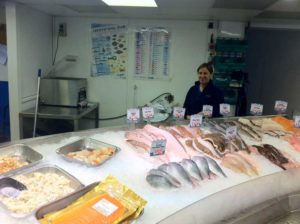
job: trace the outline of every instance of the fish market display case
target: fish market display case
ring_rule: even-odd
[[[158,166],[153,161],[153,157],[150,163],[125,141],[125,133],[133,128],[126,126],[119,127],[101,128],[78,132],[74,132],[23,140],[2,144],[5,148],[15,144],[25,144],[43,156],[44,160],[61,168],[77,179],[85,186],[100,181],[110,174],[114,176],[148,201],[143,214],[135,223],[150,224],[156,223],[167,224],[172,223],[199,224],[217,223],[221,224],[230,223],[279,223],[279,220],[295,219],[299,215],[300,203],[300,168],[286,170],[267,162],[262,163],[260,176],[249,176],[242,174],[236,174],[228,169],[224,169],[227,176],[201,182],[198,187],[184,186],[178,189],[156,189],[150,186],[146,180],[147,171]],[[80,140],[89,138],[115,146],[118,152],[111,158],[100,166],[87,166],[83,164],[69,162],[56,152],[68,145]],[[0,217],[1,223],[10,224],[27,224],[38,223],[37,217],[41,217],[48,212],[67,205],[69,197],[51,203],[40,208],[37,213],[28,217],[18,218],[12,216],[0,206]],[[272,140],[277,147],[287,146],[278,139],[273,140],[271,136],[266,136],[261,143],[269,144]],[[167,121],[164,125],[187,124],[187,122]],[[227,118],[225,119],[211,119],[210,122],[217,122],[221,120],[233,120],[238,118]],[[81,193],[77,193],[70,195],[76,197]],[[261,159],[262,156],[255,156]],[[135,127],[141,128],[143,125]]]

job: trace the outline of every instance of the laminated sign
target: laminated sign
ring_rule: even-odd
[[[127,112],[127,119],[128,123],[138,123],[140,118],[140,113],[139,109],[135,108],[130,108],[132,109],[128,109]]]
[[[285,113],[287,109],[288,102],[279,100],[277,100],[276,102],[275,100],[275,105],[274,110],[278,113]]]
[[[185,112],[185,108],[178,107],[174,107],[173,115],[175,119],[183,119],[184,117]]]
[[[209,117],[211,117],[213,112],[213,106],[209,105],[203,105],[203,112],[204,116]]]
[[[150,119],[154,117],[154,111],[153,107],[143,107],[142,110],[143,118],[146,119]]]
[[[294,116],[294,125],[296,128],[300,128],[300,116]]]
[[[220,114],[224,116],[228,116],[230,113],[230,104],[220,104]]]
[[[166,143],[166,139],[162,139],[160,140],[156,140],[152,141],[152,143],[150,151],[150,156],[164,155],[163,154],[165,153]]]
[[[263,111],[263,105],[261,104],[252,103],[250,108],[250,112],[252,115],[256,115],[258,116],[262,115]]]
[[[196,127],[200,127],[202,123],[203,117],[203,115],[195,114],[196,115],[192,115],[190,119],[190,127],[192,128]]]
[[[236,138],[237,134],[237,126],[231,126],[227,128],[226,131],[226,138],[229,140],[234,140]]]

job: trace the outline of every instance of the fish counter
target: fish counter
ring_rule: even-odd
[[[272,199],[282,197],[300,191],[300,131],[293,127],[292,121],[280,116],[274,117],[263,117],[220,119],[210,119],[205,121],[200,128],[190,128],[187,124],[155,125],[149,124],[135,128],[129,127],[102,128],[79,132],[68,133],[8,143],[0,148],[0,177],[11,177],[25,184],[27,188],[15,196],[0,194],[0,222],[5,224],[48,223],[37,219],[38,208],[48,203],[53,207],[53,201],[60,199],[66,202],[63,198],[75,192],[83,191],[84,187],[93,184],[100,182],[106,183],[107,179],[117,181],[125,185],[122,189],[128,188],[135,199],[140,202],[139,212],[132,222],[145,224],[160,223],[229,223],[230,217],[240,213],[251,207]],[[156,143],[165,143],[165,152],[161,155],[152,156],[154,151]],[[17,157],[27,152],[23,147],[28,147],[35,152],[35,156],[25,156],[23,160]],[[233,127],[237,127],[236,135],[227,135]],[[117,219],[107,223],[117,223]],[[126,207],[124,201],[118,201]],[[20,149],[15,149],[19,145]]]

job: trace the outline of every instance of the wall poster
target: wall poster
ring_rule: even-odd
[[[149,29],[143,28],[136,32],[135,33],[135,78],[156,79],[164,79],[166,80],[170,78],[169,71],[170,44],[170,32],[163,28],[153,28]]]
[[[126,25],[104,24],[91,24],[91,33],[92,53],[91,76],[112,76],[120,78],[126,78],[127,68],[127,52],[128,54],[127,45],[127,29]]]

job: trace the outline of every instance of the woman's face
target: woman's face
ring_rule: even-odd
[[[206,67],[202,68],[201,68],[198,73],[198,77],[200,84],[204,85],[208,84],[212,77],[212,75]]]

